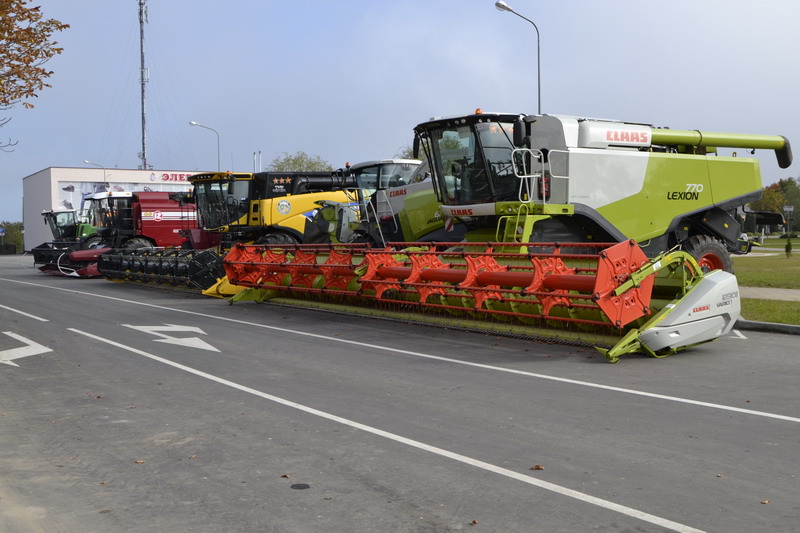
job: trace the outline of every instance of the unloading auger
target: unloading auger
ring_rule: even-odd
[[[694,345],[707,342],[729,333],[740,313],[739,289],[734,275],[719,269],[705,274],[690,254],[674,249],[651,260],[633,240],[610,244],[588,243],[392,243],[381,250],[360,245],[235,245],[223,261],[230,283],[248,288],[230,299],[264,301],[354,314],[433,324],[453,329],[458,328],[571,343],[595,345],[613,364],[623,354],[640,352],[659,358]]]

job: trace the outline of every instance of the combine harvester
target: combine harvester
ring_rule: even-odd
[[[348,169],[332,172],[306,172],[210,173],[193,175],[189,179],[194,188],[190,200],[196,208],[199,226],[187,234],[191,249],[179,251],[143,249],[139,250],[119,249],[100,256],[99,270],[109,280],[132,281],[198,289],[211,296],[229,296],[241,290],[226,283],[221,258],[236,242],[288,245],[304,243],[329,242],[328,222],[315,217],[322,203],[344,205],[347,213],[361,205],[361,191],[357,189],[354,174]],[[401,181],[412,173],[420,161],[402,160],[382,160],[369,165],[357,166],[367,181],[370,175],[379,180],[385,175],[388,183],[390,178]]]
[[[230,283],[250,288],[232,298],[233,302],[248,299],[428,323],[444,326],[595,345],[613,363],[623,354],[640,352],[659,357],[727,335],[740,313],[737,281],[731,273],[730,253],[746,253],[750,248],[737,239],[740,233],[734,210],[760,197],[762,186],[757,159],[716,155],[717,148],[774,149],[782,169],[791,164],[789,141],[779,136],[726,134],[662,129],[640,124],[547,115],[477,114],[430,121],[415,127],[415,151],[422,147],[433,171],[435,192],[445,218],[457,219],[468,228],[464,241],[431,243],[399,242],[375,250],[359,244],[276,246],[237,244],[223,260]]]
[[[76,277],[97,277],[101,275],[97,267],[99,257],[113,248],[123,248],[128,249],[160,247],[180,247],[188,240],[181,235],[183,231],[196,226],[194,208],[183,203],[185,193],[154,192],[101,192],[87,197],[79,217],[73,212],[58,212],[46,211],[42,213],[51,228],[55,240],[35,247],[32,251],[34,262],[43,273]]]

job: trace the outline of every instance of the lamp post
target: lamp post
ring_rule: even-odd
[[[786,219],[787,221],[786,226],[786,230],[787,236],[790,232],[791,228],[792,215],[794,210],[794,205],[785,205],[782,209],[786,215]]]
[[[204,128],[212,131],[216,134],[217,138],[217,151],[218,169],[218,173],[220,170],[220,140],[219,133],[214,129],[204,125],[200,124],[195,121],[191,121],[188,123],[192,126],[196,126]]]
[[[541,80],[540,57],[540,37],[538,28],[535,23],[531,20],[513,10],[506,2],[502,0],[495,1],[495,6],[498,10],[512,13],[532,24],[536,31],[537,41],[537,87],[538,109],[537,113],[541,115]]]
[[[106,168],[102,165],[98,163],[87,160],[84,160],[84,163],[96,166],[102,169],[103,171],[103,184],[107,187],[106,172]]]

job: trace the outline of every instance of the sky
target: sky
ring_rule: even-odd
[[[218,132],[222,170],[252,172],[254,152],[260,152],[264,167],[281,154],[305,151],[341,168],[344,164],[393,157],[412,142],[414,126],[432,117],[472,113],[476,109],[527,114],[537,113],[537,44],[534,26],[511,13],[498,11],[490,0],[147,0],[148,22],[145,27],[145,62],[150,76],[146,87],[148,163],[156,170],[204,171],[217,169],[217,137],[213,131],[188,125],[193,120]],[[795,0],[748,2],[736,0],[605,0],[506,0],[514,10],[535,22],[539,32],[542,113],[607,118],[686,130],[784,135],[800,149],[800,32],[800,4]],[[0,131],[0,139],[18,141],[13,153],[0,153],[0,221],[22,221],[22,178],[51,166],[96,168],[82,163],[86,159],[108,168],[138,168],[141,143],[138,0],[34,0],[46,16],[72,26],[54,37],[65,50],[46,65],[54,74],[30,110],[18,105],[0,116],[12,118]],[[780,170],[771,151],[758,151],[764,184],[800,174],[800,162]]]

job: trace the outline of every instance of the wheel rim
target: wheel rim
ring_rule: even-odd
[[[701,256],[698,261],[698,265],[700,266],[703,271],[707,271],[720,270],[724,268],[723,263],[721,258],[715,254],[711,253],[708,253]]]

